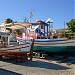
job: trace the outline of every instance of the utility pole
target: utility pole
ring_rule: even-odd
[[[65,20],[64,22],[64,38],[65,36]]]

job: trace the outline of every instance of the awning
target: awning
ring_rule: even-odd
[[[27,28],[31,26],[33,24],[22,22],[16,22],[18,23],[14,23],[14,25],[18,25],[23,26]]]
[[[18,22],[16,23],[15,23],[11,26],[6,26],[6,29],[12,29],[13,30],[26,28],[30,27],[32,25],[29,23],[22,23],[24,22],[20,23],[22,22]]]
[[[8,29],[13,29],[11,30],[21,29],[26,28],[24,26],[16,25],[12,26],[9,26],[5,28]]]

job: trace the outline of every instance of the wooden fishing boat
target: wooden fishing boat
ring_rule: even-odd
[[[18,41],[17,40],[15,36],[13,34],[13,37],[11,34],[4,32],[0,32],[0,56],[4,56],[15,55],[16,56],[20,54],[20,55],[27,54],[25,53],[30,52],[31,46],[31,44],[24,41],[25,42],[21,43]],[[12,36],[12,39],[11,41],[10,36]]]
[[[37,51],[42,51],[56,53],[65,52],[69,53],[67,52],[71,52],[75,51],[75,39],[71,39],[63,38],[60,38],[56,39],[35,39],[34,45],[34,49],[32,50]]]
[[[53,53],[60,53],[61,52],[62,53],[62,52],[67,52],[68,53],[68,52],[73,52],[75,48],[75,39],[67,39],[67,38],[48,39],[48,36],[51,34],[48,34],[48,30],[47,29],[48,28],[47,26],[48,26],[48,24],[43,25],[43,26],[46,26],[46,27],[44,27],[45,29],[44,30],[41,30],[42,32],[46,30],[47,31],[41,34],[40,33],[36,33],[36,29],[38,32],[39,30],[37,30],[38,27],[40,27],[40,25],[37,25],[37,26],[34,25],[33,27],[30,27],[29,29],[26,28],[26,32],[24,32],[24,35],[22,35],[23,36],[18,38],[18,40],[20,43],[23,43],[24,41],[26,41],[30,43],[29,39],[33,38],[34,39],[34,47],[33,47],[33,51],[44,51],[44,52],[53,52]],[[19,27],[14,27],[12,26],[12,27],[7,27],[12,29],[15,29],[16,28],[17,29],[17,28],[20,29]],[[44,36],[44,38],[40,38],[40,39],[38,39],[38,36],[42,37],[42,36]],[[22,28],[23,26],[21,27]],[[40,35],[37,34],[40,34]],[[41,25],[42,26],[42,25]],[[46,33],[47,33],[47,34]],[[43,35],[42,35],[43,34]],[[48,35],[48,36],[47,35]],[[47,37],[46,36],[47,36]]]
[[[75,39],[59,38],[57,39],[34,39],[34,44],[33,51],[39,52],[39,51],[43,52],[52,53],[64,53],[75,52]],[[26,41],[30,43],[30,40],[28,39],[25,40],[24,38],[18,38],[18,39],[21,43],[21,39],[22,41]]]

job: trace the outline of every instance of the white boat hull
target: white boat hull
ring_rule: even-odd
[[[9,52],[29,52],[31,47],[30,44],[23,44],[15,46],[11,45],[8,47],[0,48],[0,53],[1,51],[4,52],[2,51]]]
[[[68,39],[35,39],[34,46],[75,46],[75,39],[70,39],[72,40]]]

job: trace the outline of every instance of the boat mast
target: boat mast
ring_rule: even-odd
[[[30,12],[29,16],[30,14],[30,22],[31,24],[31,20],[34,15],[34,9]]]

